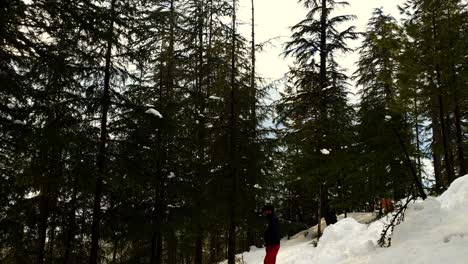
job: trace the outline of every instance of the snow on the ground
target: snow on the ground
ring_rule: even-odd
[[[428,198],[424,202],[413,204],[408,212],[406,221],[396,228],[392,241],[392,247],[387,250],[379,250],[378,254],[372,257],[369,263],[379,263],[386,260],[385,264],[398,264],[402,263],[421,264],[464,264],[468,263],[468,175],[454,181],[446,192],[438,198]]]
[[[372,213],[349,213],[348,212],[347,217],[355,219],[358,223],[365,224],[370,222],[377,217],[376,216],[376,215]],[[317,225],[306,230],[302,231],[291,237],[291,239],[295,239],[305,237],[312,239],[317,237]],[[325,221],[322,217],[321,225],[322,229],[327,226],[326,225]],[[345,219],[345,215],[343,214],[338,216],[338,220],[340,220]]]
[[[388,248],[382,248],[376,245],[384,226],[383,220],[379,220],[368,225],[359,222],[367,222],[368,216],[361,215],[361,219],[355,220],[356,215],[340,220],[336,224],[326,228],[316,248],[310,238],[304,235],[306,231],[300,233],[289,240],[282,240],[281,247],[277,259],[277,264],[415,264],[468,264],[468,175],[456,180],[444,194],[437,198],[430,197],[424,201],[419,201],[411,203],[405,215],[405,221],[396,227],[392,239],[392,246]],[[237,256],[247,264],[262,264],[265,253],[263,249],[252,248],[251,251]]]

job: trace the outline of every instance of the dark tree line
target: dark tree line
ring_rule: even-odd
[[[261,221],[256,211],[268,190],[261,189],[273,169],[270,157],[274,151],[273,139],[266,137],[261,124],[268,110],[261,100],[266,92],[255,73],[255,42],[238,34],[236,28],[236,2],[209,0],[174,0],[22,1],[9,0],[0,2],[0,124],[1,142],[0,263],[215,263],[229,256],[231,264],[236,253],[260,243]]]

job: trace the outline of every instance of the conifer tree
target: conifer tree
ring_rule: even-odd
[[[361,138],[362,146],[361,154],[364,158],[363,174],[367,179],[370,198],[381,196],[397,199],[404,197],[411,175],[407,173],[409,171],[404,163],[406,159],[397,137],[408,138],[412,132],[405,123],[405,106],[401,105],[400,94],[397,84],[398,61],[401,44],[401,31],[394,18],[383,13],[382,9],[375,9],[370,20],[360,51],[360,58],[358,62],[358,69],[355,73],[358,85],[362,86],[359,116],[359,134]],[[408,143],[408,139],[403,141]]]
[[[297,67],[291,71],[291,75],[296,93],[284,98],[280,111],[283,118],[291,118],[296,124],[297,135],[301,141],[301,153],[304,160],[293,161],[304,165],[299,174],[305,178],[311,179],[319,196],[319,208],[318,219],[329,214],[328,196],[329,188],[336,184],[336,176],[328,170],[332,167],[323,164],[332,164],[337,157],[334,152],[344,147],[343,142],[333,142],[334,130],[343,125],[348,124],[352,121],[340,122],[333,115],[331,111],[341,107],[340,111],[347,111],[346,92],[342,82],[343,78],[337,78],[343,75],[338,71],[333,58],[338,52],[347,52],[351,49],[346,45],[346,40],[358,38],[353,26],[347,28],[343,30],[337,28],[343,23],[353,20],[354,16],[346,15],[332,16],[332,12],[335,8],[348,5],[347,2],[324,1],[302,1],[305,7],[311,9],[305,19],[293,27],[292,41],[287,43],[285,54],[289,56],[293,56],[296,60]],[[341,115],[345,117],[350,115]],[[335,104],[339,107],[335,108]]]

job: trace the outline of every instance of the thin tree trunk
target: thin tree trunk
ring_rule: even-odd
[[[167,263],[170,264],[177,264],[177,254],[178,256],[177,248],[178,250],[177,242],[177,238],[173,230],[172,230],[168,233],[167,244],[168,250],[167,255],[168,253],[168,259]]]
[[[158,230],[157,230],[153,233],[150,247],[151,249],[150,264],[161,264],[162,262],[162,238],[163,240],[162,233]]]
[[[207,175],[207,171],[205,169],[205,156],[206,121],[205,117],[206,101],[204,97],[207,92],[204,88],[206,87],[207,73],[208,67],[204,62],[204,27],[205,23],[204,16],[204,8],[205,4],[203,0],[200,0],[198,4],[198,23],[197,27],[198,35],[198,53],[197,82],[195,88],[195,107],[197,110],[194,117],[195,120],[199,121],[195,128],[195,146],[193,152],[195,157],[199,157],[196,160],[195,171],[196,179],[198,179],[199,196],[195,198],[195,206],[199,209],[197,213],[193,218],[197,234],[195,246],[194,258],[195,264],[203,264],[203,233],[202,220],[201,209],[204,205],[202,201],[205,195],[205,175]]]
[[[428,197],[427,196],[424,191],[421,181],[419,181],[416,171],[413,165],[407,149],[405,143],[403,139],[395,127],[392,124],[392,129],[398,139],[400,145],[404,153],[406,162],[408,167],[409,167],[415,184],[417,188],[421,198],[424,200]]]
[[[320,84],[319,99],[319,117],[318,119],[323,121],[327,118],[326,113],[326,104],[325,99],[323,93],[326,88],[327,84],[327,59],[328,53],[327,48],[327,0],[322,0],[321,5],[321,14],[320,25],[321,29],[320,40],[320,67],[319,80]],[[323,190],[322,186],[323,180],[322,178],[319,183],[320,184],[318,216],[318,224],[317,228],[318,234],[318,238],[322,236],[321,220],[324,211]],[[320,151],[322,148],[321,136],[318,136],[318,145],[317,151],[318,155],[322,155]],[[323,134],[319,131],[318,135]],[[319,177],[323,177],[323,175],[319,175]]]
[[[162,128],[157,135],[157,147],[160,154],[158,158],[156,166],[157,173],[156,191],[154,199],[154,210],[152,219],[154,229],[150,245],[150,264],[158,264],[162,263],[163,247],[163,234],[161,230],[161,225],[163,221],[162,216],[164,210],[162,201],[164,196],[164,183],[163,168],[167,165],[169,144],[168,144],[170,137],[166,129]],[[174,61],[175,33],[175,11],[174,0],[170,0],[169,33],[169,42],[167,68],[165,68],[163,59],[161,59],[160,64],[159,89],[159,101],[164,102],[171,101],[174,82],[174,70],[175,66]],[[163,70],[167,70],[167,78],[165,78]],[[165,45],[161,45],[161,54],[164,54],[163,46]],[[164,110],[168,110],[168,108],[161,105]]]
[[[320,95],[326,87],[327,79],[327,58],[328,54],[327,49],[327,0],[322,0],[321,13],[321,17],[320,24],[321,28],[320,43]],[[320,110],[324,111],[323,107],[325,107],[322,102],[322,106],[321,104],[322,109]],[[322,100],[320,101],[323,101],[323,98],[319,98]]]
[[[198,56],[197,65],[198,63],[197,69],[196,80],[196,86],[197,92],[196,90],[197,97],[200,93],[201,95],[201,90],[203,79],[204,81],[203,74],[204,70],[203,57],[203,29],[204,23],[203,10],[204,2],[203,0],[199,0],[198,7],[198,23],[197,27],[198,35],[198,41],[199,43],[197,55]]]
[[[103,183],[106,173],[106,162],[107,156],[106,152],[107,136],[108,132],[107,131],[108,113],[110,102],[110,90],[111,68],[112,43],[114,27],[115,5],[117,0],[112,0],[110,10],[110,23],[108,31],[108,35],[105,59],[105,64],[104,87],[102,98],[101,129],[99,145],[99,151],[97,157],[97,161],[98,173],[95,190],[93,212],[90,258],[90,264],[96,264],[98,263],[100,227],[101,215],[101,202],[103,190]]]
[[[400,146],[405,156],[406,163],[409,168],[415,184],[421,198],[424,200],[428,197],[427,196],[424,191],[423,185],[418,176],[416,169],[415,169],[407,148],[407,143],[401,135],[396,126],[393,122],[393,120],[402,120],[403,117],[400,115],[397,117],[392,116],[390,124],[392,130],[394,134],[397,138]],[[385,90],[390,101],[394,101],[393,92],[389,84],[385,84]],[[395,185],[394,190],[394,196],[396,200],[400,195],[396,193],[397,189]],[[404,122],[404,129],[406,130],[407,123],[407,119],[405,115]],[[396,182],[394,179],[394,185]]]
[[[447,186],[452,182],[454,178],[454,174],[451,155],[450,145],[448,136],[448,132],[445,120],[444,113],[445,113],[444,106],[443,97],[441,93],[441,89],[440,84],[441,86],[440,77],[440,71],[437,65],[437,77],[439,85],[438,103],[439,109],[439,120],[440,120],[442,140],[444,153],[444,160],[446,171],[446,178],[443,183]]]
[[[45,260],[45,251],[46,241],[47,231],[48,221],[50,210],[50,204],[49,200],[48,187],[41,196],[40,201],[40,212],[39,229],[38,227],[39,233],[39,241],[38,260],[38,264],[44,264]]]
[[[322,214],[322,186],[320,186],[319,189],[318,201],[317,216],[317,237],[319,240],[322,234],[321,222]]]
[[[153,209],[152,224],[154,229],[151,240],[150,248],[151,252],[150,257],[150,264],[158,264],[162,263],[162,254],[161,250],[162,240],[161,226],[162,222],[161,219],[163,210],[162,207],[162,196],[161,192],[164,185],[163,180],[162,169],[165,156],[162,157],[160,156],[157,161],[156,167],[157,173],[156,171],[157,178],[155,194],[154,199]],[[161,132],[157,134],[157,142],[159,151],[163,156],[165,153],[165,140],[161,134],[162,130]],[[162,86],[159,94],[162,96]]]
[[[158,237],[158,233],[157,232],[153,232],[153,234],[151,240],[150,248],[151,252],[150,257],[150,264],[152,264],[156,263],[156,250]]]
[[[442,144],[442,140],[441,129],[437,111],[438,107],[437,106],[437,98],[433,95],[431,98],[432,105],[431,110],[432,127],[433,141],[431,145],[433,162],[435,179],[436,183],[436,189],[441,190],[444,186],[442,178],[442,164],[440,152],[443,148]]]
[[[459,170],[459,177],[463,176],[467,173],[465,165],[464,151],[463,140],[463,134],[461,124],[461,114],[459,104],[457,99],[455,99],[456,103],[455,110],[455,123],[456,129],[457,147],[457,151]]]
[[[202,264],[203,262],[203,236],[201,228],[199,228],[199,229],[197,232],[197,237],[195,245],[195,259],[194,263],[197,264]]]
[[[54,254],[54,249],[55,237],[56,233],[55,231],[57,223],[55,214],[53,213],[52,212],[51,216],[51,225],[49,231],[48,253],[48,255],[46,259],[48,259],[48,264],[52,264],[55,263]],[[52,209],[53,212],[56,210],[55,205]]]
[[[437,65],[437,77],[439,85],[438,103],[439,109],[439,120],[440,120],[442,140],[444,153],[444,159],[446,171],[446,178],[444,183],[447,187],[454,179],[454,174],[452,162],[450,146],[447,127],[445,121],[444,112],[445,114],[443,98],[441,89],[440,84],[441,86],[440,77],[440,70]]]
[[[256,72],[256,68],[255,29],[255,4],[254,0],[251,0],[251,59],[250,82],[250,88],[249,99],[250,103],[249,138],[249,143],[248,141],[249,150],[248,169],[247,173],[249,186],[253,186],[258,183],[258,171],[257,132],[256,97],[257,95],[255,78]],[[247,235],[244,250],[248,251],[250,250],[250,246],[255,244],[255,232],[252,222],[253,218],[249,216],[248,221]],[[249,204],[254,210],[256,205],[256,197],[254,191],[249,195],[248,202]]]
[[[453,99],[455,107],[454,107],[456,135],[457,153],[459,172],[460,177],[466,174],[466,170],[464,154],[463,139],[463,133],[461,123],[462,116],[461,118],[460,104],[458,92],[458,88],[457,75],[454,63],[452,60],[451,65],[451,82],[453,93]],[[461,36],[453,36],[454,29],[456,29],[456,27],[452,25],[452,18],[451,3],[447,4],[448,22],[449,22],[448,29],[450,33],[449,42]],[[451,47],[450,52],[450,59],[453,60],[455,56],[453,53],[453,49]]]
[[[237,88],[235,80],[236,76],[236,22],[237,0],[233,0],[232,30],[231,65],[231,70],[230,117],[230,174],[233,186],[229,205],[230,215],[228,235],[228,264],[235,264],[236,244],[236,228],[237,224],[236,217],[238,182],[238,162],[237,143],[238,139],[237,126],[238,118],[237,107]]]
[[[437,31],[437,27],[435,10],[433,10],[432,17],[432,28],[434,47],[434,54],[435,60],[434,64],[436,76],[436,88],[434,92],[437,94],[439,113],[438,112],[441,129],[442,141],[443,145],[444,157],[446,172],[446,178],[444,183],[446,186],[454,180],[454,175],[453,166],[451,162],[450,147],[450,143],[448,138],[448,134],[447,127],[445,121],[445,114],[443,95],[443,84],[442,82],[440,65],[438,61],[439,59],[440,49],[437,45],[438,38]]]
[[[421,182],[422,180],[422,169],[421,158],[420,151],[421,153],[420,144],[420,140],[419,121],[418,119],[419,115],[419,111],[417,101],[418,100],[414,99],[414,103],[415,123],[415,129],[416,151],[417,159],[418,171],[418,177]]]
[[[220,244],[218,240],[218,233],[213,231],[210,235],[210,257],[209,256],[210,260],[209,263],[212,264],[218,263],[219,261],[219,246]]]
[[[72,195],[71,206],[70,212],[68,218],[68,227],[66,239],[65,244],[64,260],[63,264],[68,264],[70,260],[70,256],[72,251],[73,243],[76,230],[76,223],[75,216],[76,212],[77,192],[77,181],[78,180],[74,179]]]
[[[159,236],[157,241],[156,250],[156,262],[154,263],[158,264],[163,263],[162,259],[163,253],[163,238],[162,233],[159,233]]]

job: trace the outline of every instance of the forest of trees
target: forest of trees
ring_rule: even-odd
[[[326,214],[368,210],[377,197],[386,197],[398,200],[412,194],[423,197],[428,193],[439,193],[458,177],[466,174],[465,154],[468,147],[468,6],[462,0],[409,0],[400,7],[402,17],[399,21],[381,9],[375,9],[364,33],[353,27],[354,15],[335,15],[335,9],[346,10],[347,2],[331,0],[299,0],[309,14],[292,29],[291,40],[284,45],[284,55],[295,60],[282,85],[266,83],[256,71],[256,54],[261,48],[255,38],[255,0],[0,0],[0,263],[36,264],[63,263],[138,263],[161,264],[235,262],[235,255],[254,245],[261,246],[264,220],[257,211],[267,202],[275,205],[285,235],[315,224]],[[239,4],[251,6],[250,35],[239,34],[238,8]],[[357,70],[350,74],[340,64],[340,58],[352,52],[359,52]],[[272,103],[267,100],[272,86],[281,90],[281,99]],[[359,103],[350,103],[349,94],[354,83],[359,91]],[[434,175],[425,174],[423,163],[428,160],[434,165]],[[350,40],[362,40],[361,47],[354,51],[349,45]]]

